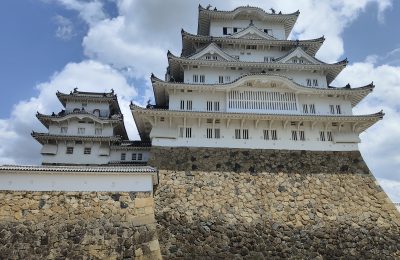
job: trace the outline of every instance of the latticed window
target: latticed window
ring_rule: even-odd
[[[249,130],[247,129],[243,129],[243,139],[249,139]]]
[[[137,159],[137,154],[136,153],[132,153],[132,159],[131,157],[132,161],[138,160]]]
[[[247,90],[243,91],[233,90],[228,93],[228,108],[232,109],[259,110],[264,110],[287,111],[297,111],[297,106],[296,97],[295,93],[288,93],[265,91],[253,91]]]
[[[224,76],[219,76],[219,81],[220,85],[222,83],[224,83]]]
[[[311,86],[310,87],[312,86],[312,82],[311,79],[307,79],[306,82],[307,86]]]
[[[101,135],[102,133],[102,129],[100,128],[95,128],[95,135]]]
[[[263,130],[263,136],[264,140],[269,140],[270,139],[269,134],[269,130]]]
[[[73,154],[74,148],[75,147],[67,147],[66,150],[66,154]]]
[[[215,101],[214,104],[214,111],[219,111],[220,109],[220,102],[219,101]]]
[[[305,141],[305,132],[303,131],[299,131],[299,136],[301,141]]]
[[[217,128],[215,129],[214,130],[214,138],[216,139],[220,139],[220,130],[221,129]]]
[[[211,101],[207,101],[207,111],[212,111],[213,109],[213,102]]]
[[[213,138],[212,137],[212,135],[213,129],[211,128],[207,128],[206,131],[207,135],[205,136],[209,139]]]
[[[67,133],[68,131],[68,127],[61,127],[61,128],[60,132],[63,133]]]
[[[186,101],[182,100],[180,102],[180,109],[183,110],[184,110],[185,106],[185,102]]]
[[[192,110],[192,102],[193,101],[189,100],[185,103],[187,103],[186,106],[187,111],[188,110]]]
[[[304,114],[308,114],[308,105],[307,104],[303,104],[302,106],[303,108],[303,112]]]
[[[198,75],[193,75],[193,82],[196,83],[198,82]]]
[[[336,112],[337,114],[341,114],[341,106],[340,105],[336,105]]]
[[[320,131],[320,141],[326,141],[325,136],[325,132],[324,131]]]
[[[85,128],[78,128],[78,134],[83,134],[81,135],[85,134]]]
[[[200,75],[200,83],[205,83],[205,75]]]
[[[328,141],[333,141],[332,134],[332,132],[331,131],[327,131],[327,137]]]
[[[186,128],[186,133],[185,137],[187,138],[191,138],[192,136],[192,128]]]
[[[126,160],[126,153],[121,153],[121,159],[122,161]]]
[[[140,162],[143,158],[143,157],[142,153],[139,153],[138,155],[138,159]]]
[[[293,131],[291,132],[292,134],[292,140],[297,141],[298,140],[297,137],[297,131]]]
[[[330,109],[330,113],[333,114],[335,114],[335,109],[334,105],[329,105]]]
[[[235,129],[235,139],[241,139],[241,130],[239,129]]]
[[[277,136],[277,130],[271,130],[271,139],[273,140],[277,140],[278,139]]]
[[[309,110],[311,114],[315,114],[316,113],[315,110],[315,105],[314,104],[310,104],[309,106]]]
[[[89,155],[87,154],[91,154],[91,148],[89,147],[85,147],[84,150],[84,154]]]
[[[318,86],[318,80],[317,79],[313,79],[313,86]]]

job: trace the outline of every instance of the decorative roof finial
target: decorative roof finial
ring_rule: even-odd
[[[275,9],[271,8],[270,9],[273,15],[274,14],[276,13]]]
[[[78,91],[78,87],[75,87],[73,90],[74,94],[75,93]]]
[[[299,46],[299,39],[296,39],[296,46]]]
[[[112,87],[111,92],[111,94],[114,94],[114,89]]]
[[[131,107],[133,105],[133,101],[131,99],[130,104]]]
[[[208,10],[212,7],[209,3],[206,8]]]
[[[217,11],[217,8],[215,6],[214,11]]]
[[[249,26],[253,26],[254,25],[253,20],[250,20],[250,22]]]

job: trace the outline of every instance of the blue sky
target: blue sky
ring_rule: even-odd
[[[195,34],[197,26],[197,1],[161,0],[87,0],[5,0],[0,3],[0,30],[3,36],[0,42],[0,84],[2,91],[0,106],[0,163],[40,163],[39,146],[29,135],[31,130],[44,131],[33,115],[38,111],[48,113],[61,108],[54,94],[57,89],[67,92],[76,86],[83,90],[104,91],[114,88],[117,92],[127,120],[126,124],[130,138],[137,138],[137,134],[127,106],[130,100],[143,104],[151,95],[149,79],[151,71],[162,79],[167,64],[166,53],[169,48],[174,54],[181,54],[180,28]],[[287,13],[299,10],[301,13],[292,35],[301,39],[315,38],[325,35],[326,40],[317,57],[330,63],[347,57],[350,63],[333,84],[342,86],[349,82],[355,87],[364,85],[373,81],[377,84],[375,91],[355,109],[355,113],[373,113],[383,109],[386,113],[385,119],[362,135],[361,151],[369,166],[393,199],[400,201],[400,139],[400,101],[400,1],[388,0],[317,1],[313,0],[285,1],[274,0],[268,1],[213,0],[207,1],[199,0],[204,7],[210,4],[224,10],[230,10],[241,5],[259,6],[267,10],[272,7]],[[17,150],[21,145],[25,147],[24,151]]]

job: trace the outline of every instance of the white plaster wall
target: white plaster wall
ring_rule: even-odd
[[[72,141],[68,142],[60,142],[56,145],[58,146],[56,155],[43,155],[43,163],[54,164],[52,163],[65,164],[91,164],[95,165],[106,164],[109,162],[110,156],[103,156],[99,155],[100,148],[101,144],[98,142],[85,142],[82,144],[76,144]],[[73,154],[66,154],[67,147],[74,147]],[[91,147],[91,154],[84,154],[84,147]],[[102,144],[108,146],[107,142]]]
[[[112,191],[127,192],[132,191],[143,192],[148,191],[153,192],[153,186],[152,177],[150,174],[146,175],[136,175],[130,174],[114,175],[116,174],[109,175],[92,173],[94,174],[61,174],[55,173],[37,174],[28,172],[26,173],[4,173],[0,174],[0,190],[34,191]]]
[[[87,103],[87,106],[84,107],[85,111],[89,112],[93,112],[95,109],[99,109],[100,111],[101,116],[103,116],[108,117],[108,116],[110,112],[109,104],[107,103]],[[77,109],[81,110],[83,106],[82,107],[82,102],[70,102],[66,103],[66,110],[67,112],[71,112],[75,109],[77,108]]]
[[[241,61],[258,62],[264,62],[264,57],[272,57],[276,59],[277,58],[281,57],[287,53],[287,51],[280,51],[278,48],[274,47],[270,48],[272,49],[264,50],[255,50],[243,49],[245,48],[240,49],[234,48],[236,49],[228,48],[224,49],[225,52],[232,56],[239,56],[239,60]]]
[[[212,20],[210,23],[210,35],[213,36],[225,36],[227,35],[223,35],[223,27],[234,27],[243,28],[243,29],[249,26],[250,24],[250,19],[246,20],[228,20],[230,21],[222,20]],[[286,39],[285,34],[284,28],[283,24],[279,24],[275,23],[258,21],[257,20],[253,20],[253,25],[263,31],[265,29],[272,29],[272,36],[276,38],[277,39]]]
[[[149,151],[139,150],[111,150],[110,157],[110,161],[114,161],[131,162],[146,162],[150,159],[150,155]],[[133,160],[132,159],[132,154],[136,154],[136,159],[138,155],[138,154],[142,154],[142,160],[137,160],[139,159]],[[125,161],[122,161],[121,158],[121,154],[124,153],[126,154],[126,158]]]
[[[173,119],[170,131],[175,132],[175,138],[164,138],[156,137],[152,138],[152,145],[155,146],[214,147],[233,148],[266,149],[308,150],[322,151],[324,150],[333,151],[341,151],[358,150],[358,143],[336,143],[329,141],[319,141],[319,132],[324,129],[321,123],[317,123],[312,130],[310,123],[306,123],[302,126],[291,126],[290,121],[284,130],[282,122],[274,122],[270,128],[277,131],[278,140],[263,140],[263,129],[269,129],[268,122],[260,121],[256,129],[254,120],[246,120],[242,129],[249,129],[249,139],[235,139],[235,129],[240,129],[241,120],[231,120],[228,128],[226,124],[226,120],[221,120],[221,123],[215,124],[214,128],[220,128],[221,139],[206,139],[206,128],[212,128],[212,124],[208,124],[204,118],[199,125],[197,119],[187,119],[186,126],[192,128],[192,138],[178,138],[179,132],[179,128],[184,126],[183,119]],[[306,141],[295,141],[291,140],[291,130],[304,130]],[[159,124],[154,128],[149,136],[153,137],[153,131],[165,131],[166,128],[169,128],[169,123]],[[345,126],[340,132],[350,133],[350,126]],[[338,132],[337,127],[330,127],[333,134]]]
[[[95,136],[95,129],[98,128],[102,128],[102,132],[101,136],[113,136],[114,134],[114,128],[109,124],[100,124],[96,122],[92,123],[94,124],[88,123],[79,123],[80,119],[72,118],[59,123],[54,123],[49,126],[49,133],[51,134],[64,135],[79,135],[78,132],[78,128],[85,128],[85,133],[81,135],[91,135]],[[61,127],[68,127],[67,132],[68,133],[61,133]],[[94,121],[90,118],[84,118],[83,120],[87,122],[92,122]]]
[[[317,116],[318,115],[331,115],[329,105],[334,105],[336,110],[336,105],[340,105],[341,109],[342,115],[353,115],[352,108],[350,101],[345,99],[343,96],[337,97],[332,97],[313,95],[308,96],[309,95],[307,95],[302,94],[298,95],[299,105],[300,103],[299,109],[299,113],[302,113],[302,104],[315,104],[315,108]]]
[[[222,68],[218,67],[214,68],[201,67],[197,68],[192,68],[184,70],[184,83],[193,83],[193,75],[205,75],[205,84],[219,84],[219,76],[230,76],[230,80],[233,81],[243,75],[251,73],[259,73],[264,70],[259,68],[250,70],[244,67],[242,70],[233,70],[230,68]],[[326,76],[318,73],[314,73],[310,71],[268,71],[265,69],[266,72],[284,76],[288,77],[292,79],[297,83],[306,86],[306,79],[318,79],[318,88],[327,88]]]

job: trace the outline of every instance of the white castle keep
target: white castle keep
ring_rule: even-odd
[[[384,117],[382,112],[368,115],[353,115],[352,108],[374,89],[373,84],[357,88],[346,86],[338,88],[330,85],[347,64],[347,59],[330,65],[314,57],[324,41],[324,37],[308,40],[287,40],[300,12],[290,14],[268,13],[257,7],[239,7],[232,11],[209,10],[199,6],[197,35],[182,31],[182,52],[179,57],[167,52],[168,66],[164,81],[152,74],[151,79],[156,105],[149,105],[145,108],[131,104],[131,109],[141,140],[129,142],[115,93],[88,93],[75,90],[69,94],[57,93],[58,98],[66,109],[57,114],[49,115],[37,114],[38,119],[49,129],[49,133],[33,133],[33,137],[42,144],[43,164],[143,164],[150,158],[150,146],[171,147],[202,147],[331,151],[347,151],[358,150],[359,134]]]

